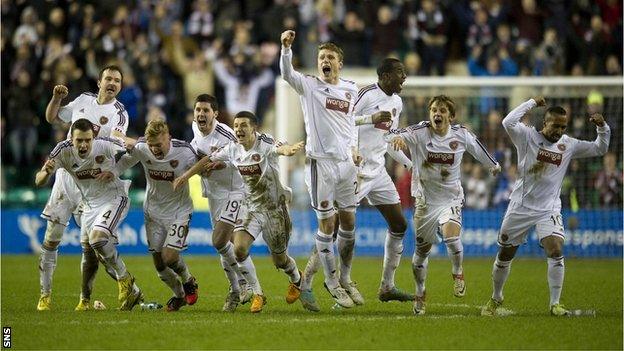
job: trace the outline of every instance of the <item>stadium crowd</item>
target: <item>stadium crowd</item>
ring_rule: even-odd
[[[40,166],[53,145],[66,137],[67,126],[41,123],[54,85],[63,84],[69,87],[68,103],[84,91],[94,91],[100,67],[114,62],[124,69],[123,88],[118,98],[125,106],[130,119],[128,136],[138,136],[150,119],[166,118],[174,137],[191,140],[192,102],[201,92],[215,95],[225,104],[220,118],[228,124],[232,115],[241,110],[254,111],[260,119],[274,106],[274,79],[278,77],[279,35],[285,29],[296,30],[300,39],[293,46],[295,67],[315,68],[317,42],[334,41],[344,49],[346,67],[374,67],[385,57],[392,55],[402,59],[410,76],[446,75],[499,76],[622,75],[622,2],[615,0],[578,0],[556,1],[514,0],[451,1],[447,0],[393,1],[299,0],[253,1],[198,0],[192,1],[157,0],[113,1],[43,1],[3,0],[0,5],[1,15],[2,95],[1,110],[2,164],[2,190],[32,184],[32,179],[23,175]],[[510,107],[508,101],[483,97],[461,121],[474,129],[501,162],[504,172],[495,180],[489,180],[481,166],[468,162],[464,165],[466,206],[470,208],[504,208],[516,174],[511,143],[502,132],[500,122]],[[573,163],[562,190],[564,208],[622,206],[622,156],[618,152],[606,154],[603,160]],[[622,100],[594,96],[565,102],[571,119],[567,133],[576,138],[593,139],[592,127],[587,121],[590,112],[603,112],[613,131],[612,150],[622,150]],[[404,123],[415,123],[426,118],[425,99],[405,100]],[[397,167],[393,175],[407,207],[409,203],[409,173]]]

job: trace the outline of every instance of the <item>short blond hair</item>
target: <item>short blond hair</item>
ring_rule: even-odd
[[[318,50],[319,52],[324,49],[329,50],[335,52],[338,56],[340,62],[342,62],[344,57],[344,54],[342,49],[335,44],[330,42],[325,42],[327,43],[323,43],[318,46]]]
[[[436,102],[445,104],[448,109],[451,116],[455,116],[455,104],[453,100],[449,97],[445,95],[439,95],[431,98],[428,104],[428,109],[430,109],[432,105]]]
[[[152,120],[148,122],[148,123],[145,130],[145,138],[151,140],[158,137],[163,134],[169,134],[169,130],[167,124],[162,120]]]

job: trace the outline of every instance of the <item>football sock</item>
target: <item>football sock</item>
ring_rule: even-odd
[[[168,267],[163,270],[157,272],[159,277],[166,285],[170,287],[176,297],[181,298],[185,296],[182,284],[178,278],[178,274]]]
[[[293,283],[297,283],[301,280],[301,276],[297,267],[296,262],[291,256],[287,256],[287,263],[285,267],[283,269],[285,273],[289,276],[291,282]]]
[[[54,249],[52,250],[43,246],[41,248],[39,263],[40,277],[41,294],[50,294],[52,287],[52,280],[54,271],[56,266],[58,249]]]
[[[81,299],[90,299],[91,294],[93,286],[94,279],[95,279],[99,264],[95,251],[89,246],[83,246],[83,251],[81,259],[81,275],[82,279],[81,292]]]
[[[385,239],[384,252],[383,269],[381,286],[383,290],[388,290],[394,287],[395,285],[394,279],[396,270],[399,264],[403,250],[403,239],[405,232],[399,233],[388,231]]]
[[[314,276],[321,266],[319,256],[315,245],[313,248],[313,251],[307,263],[304,271],[302,283],[301,288],[303,290],[311,290]]]
[[[252,289],[254,294],[259,295],[263,295],[263,293],[256,274],[256,270],[252,260],[249,255],[242,261],[238,262],[238,266],[241,272],[248,284]]]
[[[451,261],[452,265],[452,273],[456,275],[458,274],[462,274],[463,254],[463,245],[459,237],[452,237],[444,240],[447,249],[448,255]]]
[[[552,258],[547,258],[548,268],[548,282],[550,293],[550,305],[558,304],[559,302],[563,284],[565,267],[564,262],[564,256]]]
[[[429,254],[422,256],[416,251],[413,256],[412,261],[412,268],[414,276],[416,283],[416,296],[423,296],[425,292],[425,283],[427,274],[428,262],[428,258]]]
[[[190,273],[188,269],[188,267],[182,258],[183,257],[178,257],[178,260],[170,265],[168,266],[181,278],[182,282],[186,282],[191,279],[192,275]]]
[[[220,261],[226,276],[230,284],[232,291],[236,292],[240,292],[241,289],[239,283],[237,272],[240,272],[237,264],[233,249],[233,244],[228,241],[226,245],[218,250],[220,257]]]
[[[340,286],[339,285],[338,280],[336,276],[336,272],[334,252],[333,241],[333,234],[324,234],[319,230],[316,235],[315,240],[317,251],[319,255],[319,259],[323,267],[324,272],[325,276],[325,283],[330,289],[334,289]]]
[[[340,256],[340,281],[341,285],[346,286],[352,281],[350,276],[354,251],[355,238],[354,231],[347,231],[339,227],[336,243]]]
[[[506,261],[501,261],[497,254],[495,261],[493,265],[492,277],[493,283],[493,291],[492,298],[500,302],[503,301],[503,288],[509,274],[512,260]]]
[[[120,258],[113,242],[109,240],[104,240],[91,244],[91,246],[99,255],[103,260],[106,266],[110,267],[115,273],[118,280],[127,276],[128,274],[125,264],[121,258]]]

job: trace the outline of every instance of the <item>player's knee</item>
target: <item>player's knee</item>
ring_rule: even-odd
[[[45,242],[56,242],[56,245],[57,247],[62,238],[65,227],[65,226],[56,222],[48,221],[47,224],[44,239]]]
[[[42,243],[43,248],[49,251],[53,251],[56,250],[60,243],[60,241],[55,241],[47,240],[48,239],[44,240],[43,245]]]
[[[340,223],[340,227],[348,231],[353,231],[355,228],[355,212],[353,212],[345,210],[341,210],[339,213]]]
[[[394,233],[402,233],[406,232],[407,228],[407,223],[405,219],[401,217],[401,219],[400,220],[392,221],[389,226],[391,231]]]
[[[162,259],[164,263],[166,266],[170,266],[174,264],[178,261],[179,257],[179,256],[176,251],[172,250],[163,250],[162,255]]]
[[[238,262],[242,262],[243,261],[247,258],[248,254],[248,248],[242,245],[235,245],[234,250],[235,257]]]
[[[287,266],[288,262],[287,255],[284,253],[280,253],[282,254],[272,254],[272,257],[274,265],[279,269],[283,269]]]
[[[498,259],[501,261],[511,261],[514,257],[516,252],[515,248],[511,247],[512,248],[501,248],[499,251],[498,255]]]
[[[219,230],[215,230],[213,233],[212,239],[213,245],[217,250],[219,250],[226,246],[228,239],[227,235],[223,232]]]
[[[420,256],[423,257],[425,257],[429,255],[432,245],[428,243],[427,243],[420,245],[422,244],[417,245],[416,253]]]
[[[106,232],[98,230],[94,230],[90,233],[89,238],[89,244],[93,246],[93,244],[98,243],[103,241],[107,241],[109,240],[109,236]]]
[[[552,258],[560,257],[563,256],[563,251],[562,247],[558,246],[554,246],[556,247],[552,247],[546,250],[547,257]]]

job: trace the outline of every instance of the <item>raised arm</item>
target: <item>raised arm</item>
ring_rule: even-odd
[[[292,63],[292,53],[291,46],[295,36],[295,32],[291,30],[286,30],[281,35],[281,41],[282,45],[280,61],[280,67],[282,78],[301,95],[304,94],[304,76],[293,68]]]
[[[135,156],[136,150],[132,153],[128,152],[122,155],[120,159],[116,161],[115,167],[112,172],[117,178],[122,174],[128,169],[132,167],[138,163],[139,159]]]
[[[61,103],[64,98],[68,95],[68,88],[63,85],[56,85],[53,90],[53,95],[46,108],[45,117],[47,122],[51,124],[58,120],[59,120],[59,111],[61,107]]]
[[[537,106],[546,106],[545,98],[538,96],[523,103],[508,113],[506,117],[503,119],[502,124],[505,129],[515,143],[519,142],[526,137],[529,128],[520,121],[521,119],[528,111]]]
[[[580,140],[575,144],[575,148],[573,158],[581,158],[599,156],[604,155],[607,151],[609,146],[611,130],[604,120],[603,116],[600,114],[594,114],[590,117],[590,121],[596,125],[597,137],[593,142]]]

